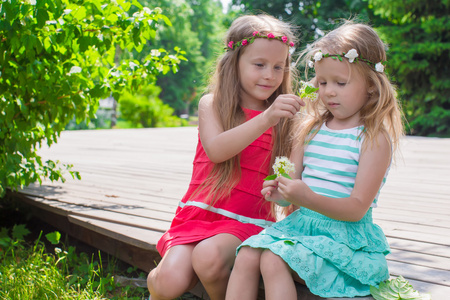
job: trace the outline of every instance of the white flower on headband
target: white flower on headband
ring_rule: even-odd
[[[316,61],[316,62],[321,60],[323,56],[322,52],[318,52],[316,53],[315,53],[314,57],[314,61]]]
[[[375,70],[378,72],[383,73],[384,71],[384,67],[382,63],[380,62],[375,65]]]
[[[358,57],[358,54],[356,49],[352,49],[348,51],[344,56],[349,59],[349,63],[353,63],[354,59]]]
[[[340,54],[339,53],[335,54],[325,53],[324,55],[319,49],[319,51],[315,53],[311,61],[308,62],[308,66],[311,68],[314,68],[314,62],[320,61],[322,58],[326,58],[330,57],[330,58],[338,60],[342,62],[344,57],[348,59],[350,64],[351,63],[361,61],[363,61],[374,68],[377,72],[383,73],[385,68],[382,61],[376,64],[362,57],[357,57],[359,56],[356,49],[351,49],[346,53],[344,52]]]

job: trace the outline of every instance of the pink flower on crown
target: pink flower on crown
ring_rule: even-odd
[[[254,31],[253,34],[253,36],[256,36],[259,32],[258,31]]]
[[[289,47],[294,47],[295,43],[294,45],[294,42],[291,41],[289,45],[291,46]]]
[[[247,39],[243,39],[242,42],[243,47],[244,46],[248,44],[248,40]]]
[[[283,42],[284,43],[285,43],[289,40],[288,39],[286,36],[282,36],[282,38],[281,38]]]
[[[267,36],[269,38],[275,38],[274,34],[270,33],[268,33]]]
[[[228,43],[228,47],[232,49],[233,49],[233,45],[234,43],[235,42],[231,41]]]

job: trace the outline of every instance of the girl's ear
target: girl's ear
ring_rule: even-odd
[[[369,84],[367,90],[368,93],[371,94],[375,93],[376,91],[377,90],[375,85],[373,84]]]

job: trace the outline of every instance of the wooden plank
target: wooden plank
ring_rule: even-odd
[[[414,265],[427,267],[432,268],[437,270],[450,271],[450,258],[435,257],[434,255],[424,253],[409,251],[402,249],[391,248],[391,253],[387,257],[388,260],[393,261],[406,263]]]
[[[22,191],[30,195],[27,203],[34,203],[37,209],[43,210],[42,215],[55,214],[58,225],[102,249],[119,247],[123,253],[144,253],[133,260],[130,254],[125,255],[124,260],[130,261],[144,270],[151,268],[151,264],[142,259],[151,253],[155,258],[154,244],[170,222],[178,202],[187,190],[191,174],[198,132],[196,128],[160,128],[150,129],[76,131],[62,132],[60,142],[49,149],[45,147],[39,151],[44,160],[51,159],[73,164],[75,170],[81,171],[82,181],[69,180],[64,184],[45,181],[42,187],[32,185]],[[434,300],[447,299],[450,294],[449,280],[450,248],[450,158],[450,139],[407,137],[401,141],[402,154],[391,169],[388,179],[380,195],[379,208],[374,210],[374,220],[385,232],[393,252],[387,257],[392,276],[403,275],[420,292],[430,292]],[[304,299],[322,299],[303,293]],[[100,237],[108,241],[101,245]]]
[[[38,206],[43,209],[50,211],[55,214],[66,216],[73,215],[97,219],[97,220],[110,221],[119,224],[162,232],[165,232],[169,228],[171,220],[163,221],[164,220],[146,218],[132,215],[119,213],[112,211],[77,205],[73,204],[33,197],[34,198],[26,197],[33,201],[34,205]]]
[[[128,215],[132,215],[168,221],[171,221],[176,208],[176,205],[167,202],[163,204],[158,203],[154,203],[130,201],[126,198],[121,198],[114,195],[104,196],[105,199],[85,198],[78,194],[72,194],[70,195],[64,194],[60,196],[34,196],[34,194],[24,193],[24,195],[28,195],[32,200],[35,197],[40,199],[34,199],[37,201],[43,201],[47,200],[46,203],[51,206],[60,207],[64,207],[64,204],[71,204],[80,206],[83,209],[90,207],[92,208],[121,213]]]
[[[398,249],[402,249],[414,252],[429,254],[437,257],[450,258],[450,245],[443,245],[439,246],[421,241],[414,241],[408,240],[392,237],[387,237],[388,241],[391,248]]]
[[[157,242],[161,237],[163,233],[146,229],[120,224],[113,222],[75,215],[69,215],[69,221],[77,225],[111,238],[137,247],[151,251],[157,251],[155,246]]]
[[[417,281],[421,281],[445,286],[450,287],[450,270],[440,270],[411,264],[398,262],[394,261],[388,261],[388,265],[389,269],[391,275],[396,276],[402,275],[403,277],[413,279]]]
[[[450,236],[446,235],[444,231],[439,232],[439,234],[433,234],[431,229],[424,230],[421,232],[412,230],[405,225],[385,221],[387,222],[377,222],[382,227],[384,232],[386,236],[390,237],[394,237],[401,238],[414,241],[423,241],[431,244],[442,245],[450,245]],[[422,228],[426,228],[425,226]]]

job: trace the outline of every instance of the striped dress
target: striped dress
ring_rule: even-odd
[[[380,282],[390,278],[385,257],[390,251],[386,238],[380,227],[373,223],[372,216],[372,209],[377,205],[378,193],[371,207],[363,218],[356,222],[338,221],[308,209],[302,208],[258,234],[246,240],[238,249],[243,246],[249,246],[255,248],[268,249],[285,260],[292,269],[304,280],[311,292],[322,297],[346,297],[365,296],[370,294],[370,285],[378,286]],[[335,198],[349,197],[353,188],[358,167],[361,148],[364,137],[361,133],[364,127],[358,127],[342,130],[331,130],[324,124],[317,133],[309,144],[305,146],[304,152],[302,180],[316,193],[329,197],[331,202]]]

